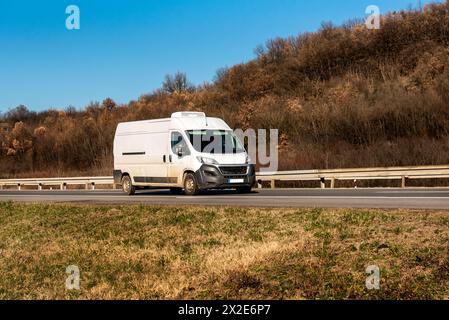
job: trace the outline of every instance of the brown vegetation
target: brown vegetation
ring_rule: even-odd
[[[9,132],[0,131],[0,176],[30,175],[42,172],[57,174],[82,171],[109,174],[112,168],[112,141],[116,124],[121,121],[166,117],[172,112],[183,110],[199,110],[223,118],[233,127],[272,128],[280,129],[283,142],[280,169],[294,169],[373,166],[416,165],[449,163],[449,3],[428,5],[423,12],[409,11],[383,16],[380,30],[369,30],[359,23],[348,23],[341,27],[324,24],[319,32],[302,34],[288,39],[274,39],[256,50],[257,57],[250,62],[219,71],[214,82],[194,89],[181,73],[167,78],[163,88],[120,107],[110,99],[90,105],[84,110],[49,111],[34,113],[20,107],[5,114],[0,122],[8,123],[14,128]]]

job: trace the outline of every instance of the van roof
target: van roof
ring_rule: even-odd
[[[162,132],[170,130],[178,130],[182,131],[191,130],[233,130],[221,119],[212,117],[208,117],[202,112],[179,112],[172,114],[171,118],[126,122],[119,123],[117,129],[117,134],[136,133],[134,134],[149,132]]]
[[[210,117],[186,117],[188,118],[182,117],[184,118],[177,118],[171,119],[171,129],[190,130],[232,130],[222,119]]]
[[[183,111],[185,112],[177,112],[172,114],[171,117],[172,119],[177,118],[193,118],[197,117],[204,118],[206,117],[206,114],[203,112],[187,112]]]

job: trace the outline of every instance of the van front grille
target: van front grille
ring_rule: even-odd
[[[225,175],[246,175],[247,173],[247,166],[221,166],[220,169],[221,173]]]
[[[236,175],[234,176],[230,175],[228,176],[227,174],[226,178],[229,179],[245,179],[246,181],[246,175]]]

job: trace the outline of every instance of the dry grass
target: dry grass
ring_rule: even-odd
[[[269,209],[127,206],[26,205],[0,202],[0,299],[207,299],[334,299],[338,298],[351,299],[407,299],[449,299],[449,217],[446,212],[366,210]],[[378,265],[381,269],[381,290],[369,292],[365,287],[365,270],[368,265]],[[81,288],[78,292],[65,290],[65,270],[68,265],[77,265],[81,272]]]

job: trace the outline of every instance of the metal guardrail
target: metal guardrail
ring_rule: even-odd
[[[335,188],[337,180],[401,180],[402,187],[405,188],[407,179],[449,178],[449,165],[442,165],[438,166],[397,167],[390,167],[347,169],[304,170],[296,171],[262,172],[256,173],[259,186],[261,188],[261,182],[270,181],[271,188],[276,188],[276,181],[319,181],[322,189],[326,187],[326,182],[330,181],[330,187]],[[68,177],[66,178],[47,178],[41,179],[37,178],[25,179],[0,179],[0,190],[7,186],[17,186],[18,190],[21,190],[22,186],[37,186],[39,191],[44,186],[56,186],[63,190],[69,185],[84,185],[86,190],[94,190],[96,185],[112,185],[115,190],[116,186],[112,177]]]
[[[114,190],[117,187],[114,183],[113,178],[108,176],[109,177],[77,177],[55,178],[47,178],[11,179],[6,179],[0,180],[0,190],[7,186],[17,186],[18,190],[21,190],[22,186],[37,186],[38,190],[42,190],[42,186],[58,186],[61,190],[65,190],[68,185],[84,185],[86,190],[94,190],[96,185],[113,185]]]
[[[271,181],[271,188],[275,188],[276,181],[320,181],[322,189],[326,187],[326,181],[330,181],[330,187],[335,189],[335,185],[338,180],[401,180],[401,186],[405,189],[407,179],[421,179],[444,178],[449,178],[449,165],[440,165],[438,166],[395,167],[362,168],[344,169],[307,170],[299,171],[268,172],[258,173],[257,177],[258,181]]]

